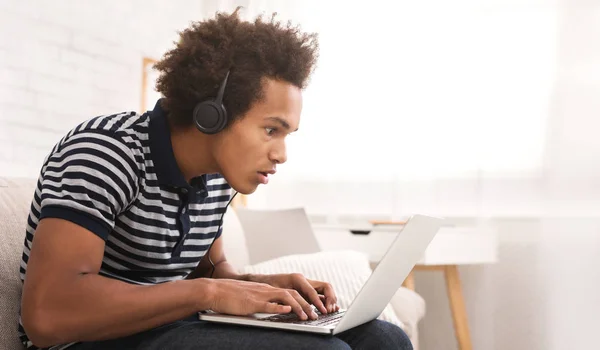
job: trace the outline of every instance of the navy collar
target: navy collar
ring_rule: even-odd
[[[159,184],[177,188],[183,193],[194,193],[198,192],[203,194],[207,192],[205,175],[199,176],[190,180],[191,184],[188,183],[177,164],[172,147],[170,130],[167,118],[167,113],[161,106],[161,100],[157,101],[154,109],[150,111],[149,130],[150,146],[151,156],[153,161]]]

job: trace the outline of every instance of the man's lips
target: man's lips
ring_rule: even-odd
[[[272,169],[271,170],[265,171],[258,171],[259,182],[263,184],[267,184],[269,179],[268,180],[269,175],[272,175],[276,173],[276,170]]]
[[[258,178],[259,182],[263,184],[267,184],[268,182],[268,173],[258,172]]]

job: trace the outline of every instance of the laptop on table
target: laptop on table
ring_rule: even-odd
[[[300,320],[295,313],[283,314],[263,314],[259,313],[248,316],[239,316],[222,314],[209,311],[199,313],[199,319],[205,321],[268,328],[274,328],[293,331],[335,335],[375,319],[381,314],[414,266],[421,258],[441,226],[443,219],[421,215],[414,215],[407,222],[398,234],[389,248],[369,278],[362,287],[348,308],[334,313],[321,315],[313,305],[314,310],[320,316],[315,320]]]

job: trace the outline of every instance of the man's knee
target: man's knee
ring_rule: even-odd
[[[371,326],[375,328],[374,332],[381,341],[381,348],[390,348],[406,350],[412,350],[413,348],[412,344],[409,337],[406,334],[401,328],[391,323],[377,320],[373,322]]]
[[[388,349],[411,350],[413,349],[412,343],[404,331],[399,327],[391,323],[379,320],[374,320],[350,330],[351,333],[340,337],[348,342],[353,348],[363,349]]]

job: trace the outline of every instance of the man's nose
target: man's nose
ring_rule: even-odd
[[[270,160],[277,164],[282,164],[286,162],[287,161],[287,157],[286,148],[285,142],[281,142],[279,145],[272,150],[270,156]]]

